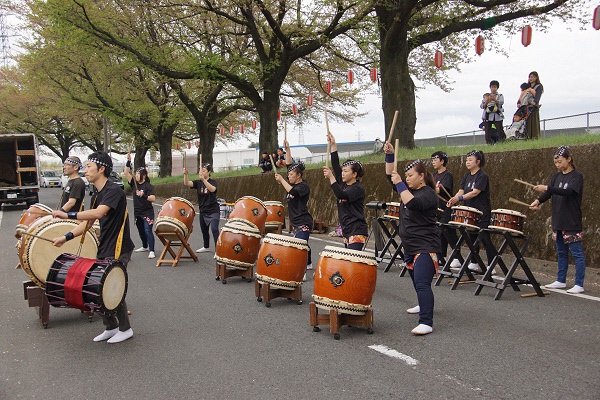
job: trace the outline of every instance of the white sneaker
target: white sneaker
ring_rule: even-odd
[[[461,263],[458,259],[455,259],[451,262],[450,267],[453,268],[460,268],[462,264]]]
[[[118,343],[126,340],[132,337],[133,335],[133,331],[131,328],[126,331],[120,331],[107,341],[109,342],[107,343]]]
[[[416,306],[408,309],[405,311],[409,314],[416,314],[420,313],[420,306],[418,305]]]
[[[150,251],[148,255],[148,258],[151,259],[155,258],[155,253],[154,251]]]
[[[468,269],[471,271],[476,272],[480,272],[479,264],[475,263],[471,263],[468,265]]]
[[[99,342],[107,340],[111,338],[116,335],[119,331],[118,328],[117,328],[110,330],[106,330],[102,333],[94,338],[93,341],[95,342]]]
[[[562,289],[566,288],[566,283],[558,282],[560,281],[556,281],[551,284],[545,285],[545,288],[554,289]]]
[[[418,326],[414,328],[411,332],[412,333],[415,335],[425,335],[431,333],[433,329],[431,328],[433,327],[423,324],[419,324]]]
[[[196,249],[196,253],[203,253],[208,252],[211,250],[208,248],[203,248],[205,247],[201,248],[197,250]]]
[[[136,248],[135,252],[148,252],[149,250],[149,248],[147,247],[141,247],[137,249]]]
[[[584,292],[584,288],[583,287],[578,285],[574,285],[572,288],[566,291],[567,293],[576,294],[582,293]]]
[[[306,268],[308,270],[312,270],[313,268],[312,263],[311,263],[307,265]]]

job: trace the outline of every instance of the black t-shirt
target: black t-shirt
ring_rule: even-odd
[[[205,185],[201,180],[193,180],[193,189],[196,189],[198,200],[200,214],[208,216],[208,215],[216,214],[220,213],[220,208],[217,199],[217,190],[210,192]],[[217,182],[213,179],[209,177],[208,182],[217,189]]]
[[[97,255],[97,259],[111,258],[118,259],[120,255],[130,252],[134,249],[134,245],[130,237],[129,216],[125,217],[125,213],[127,209],[127,202],[125,192],[115,182],[107,181],[104,187],[100,191],[95,194],[95,199],[92,199],[93,208],[103,205],[110,207],[109,212],[99,220],[101,230],[99,241],[100,242]],[[120,252],[121,253],[117,254],[119,236],[124,222],[124,226]]]
[[[132,178],[129,183],[129,184],[133,190],[134,216],[137,217],[147,217],[153,220],[154,214],[153,203],[147,200],[147,196],[154,195],[154,187],[146,180],[142,183],[137,183],[137,187],[133,180],[136,178]],[[136,194],[136,186],[138,191],[143,191],[144,195],[141,197]]]
[[[452,195],[454,193],[453,186],[453,176],[450,171],[446,169],[444,172],[434,174],[434,182],[439,185],[446,189],[447,192]],[[451,209],[446,206],[447,202],[438,197],[438,208],[442,209],[443,211],[441,218],[441,222],[449,222],[451,215]],[[444,191],[441,187],[439,195],[445,199],[449,196]]]
[[[73,211],[75,212],[80,211],[81,204],[83,203],[85,196],[85,184],[79,175],[78,177],[69,180],[63,189],[60,207],[65,205],[69,199],[74,198],[76,199],[76,201],[72,208],[67,211]]]
[[[312,229],[313,223],[312,217],[308,210],[307,205],[310,193],[310,188],[306,182],[303,181],[299,183],[291,185],[292,189],[286,194],[286,198],[288,205],[288,213],[290,220],[292,226],[297,227],[305,225]]]
[[[332,168],[336,178],[336,182],[330,185],[337,199],[338,216],[342,229],[343,236],[347,238],[356,235],[368,235],[368,227],[364,213],[365,188],[360,181],[356,181],[353,185],[348,185],[342,181],[341,174],[341,168],[337,151],[331,153]]]
[[[582,217],[581,206],[583,191],[583,175],[575,169],[566,174],[559,172],[552,177],[548,185],[548,190],[539,197],[540,203],[552,198],[552,230],[573,231],[579,232],[582,231]]]
[[[402,204],[400,212],[400,224],[399,235],[402,240],[402,245],[406,255],[412,256],[422,253],[440,252],[441,248],[440,238],[437,223],[437,214],[438,198],[435,190],[428,186],[411,192],[415,197],[406,204]]]
[[[481,191],[476,197],[464,201],[465,205],[477,209],[483,213],[480,217],[480,221],[479,228],[487,228],[490,223],[491,217],[491,204],[490,193],[489,176],[481,168],[474,174],[468,172],[464,175],[460,187],[464,192],[464,194],[470,193],[473,189],[477,189]]]

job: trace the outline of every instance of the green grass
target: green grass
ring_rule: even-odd
[[[561,145],[576,145],[596,143],[600,143],[600,135],[594,134],[582,134],[578,135],[559,136],[536,140],[515,141],[500,143],[493,145],[444,146],[432,147],[421,147],[410,150],[400,149],[399,154],[400,160],[426,159],[430,157],[432,153],[439,150],[444,151],[450,156],[464,155],[469,151],[473,149],[477,149],[487,153],[515,151],[544,148],[555,148]],[[239,170],[212,173],[212,178],[221,178],[237,176],[247,176],[260,174],[262,170],[258,167],[252,167]],[[383,162],[384,158],[382,154],[367,154],[356,158],[365,164]],[[152,184],[159,184],[177,182],[182,182],[182,175],[163,178],[152,178]],[[322,162],[321,163],[309,164],[305,165],[307,169],[318,169],[323,167],[326,163]]]

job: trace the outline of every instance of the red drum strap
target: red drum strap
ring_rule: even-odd
[[[65,302],[71,307],[79,309],[84,309],[84,306],[82,290],[87,273],[97,260],[84,258],[78,258],[73,264],[67,272],[64,285],[64,290]]]

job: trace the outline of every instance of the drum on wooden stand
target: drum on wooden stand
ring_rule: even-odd
[[[62,236],[74,229],[80,222],[72,220],[54,219],[50,216],[47,216],[34,222],[27,232],[36,236],[32,236],[24,234],[21,239],[21,247],[19,251],[19,256],[23,270],[26,272],[34,283],[43,288],[45,287],[46,279],[50,267],[58,256],[64,252],[75,254],[79,253],[80,256],[88,258],[96,258],[98,246],[98,241],[94,234],[88,231],[80,250],[80,238],[68,241],[60,247],[55,247],[49,240]]]
[[[265,201],[264,204],[267,210],[267,214],[265,224],[266,227],[277,227],[284,224],[285,220],[285,209],[282,203],[278,201]]]
[[[492,211],[491,225],[488,226],[488,228],[498,230],[507,231],[517,235],[523,235],[523,229],[524,221],[527,216],[517,211],[505,209],[497,209]]]
[[[249,221],[236,218],[227,220],[225,224],[222,228],[217,241],[215,255],[216,261],[223,264],[228,268],[244,270],[254,266],[259,252],[261,236],[259,229]]]
[[[376,268],[378,264],[375,257],[372,253],[330,246],[326,246],[320,254],[320,258],[315,272],[313,301],[317,307],[326,310],[335,309],[340,313],[356,315],[362,315],[371,309],[371,302],[375,289],[377,273]]]
[[[251,222],[256,225],[261,233],[264,233],[267,216],[267,210],[265,204],[260,199],[250,196],[244,196],[237,200],[232,211],[229,216],[229,219],[240,218]]]
[[[32,204],[26,211],[24,211],[16,227],[16,232],[15,237],[20,240],[22,232],[26,232],[33,222],[47,215],[51,215],[53,210],[49,207],[40,203]]]
[[[263,239],[258,256],[256,264],[256,278],[258,283],[269,283],[271,287],[286,290],[292,290],[301,285],[306,268],[309,248],[306,240],[287,236],[269,233]]]
[[[193,231],[193,223],[195,216],[195,211],[191,202],[186,199],[178,197],[171,197],[165,201],[154,223],[155,231],[170,240],[179,240],[175,232],[179,232],[184,239]]]
[[[463,206],[453,206],[452,208],[451,221],[449,221],[449,224],[457,226],[463,226],[470,230],[479,230],[479,222],[482,214],[482,212],[475,208]]]
[[[387,203],[386,204],[386,214],[383,216],[386,218],[395,219],[399,219],[400,214],[400,210],[402,205],[401,203],[391,202]]]
[[[98,260],[81,257],[66,253],[58,256],[51,265],[46,278],[46,294],[49,304],[55,307],[69,307],[87,311],[101,312],[106,313],[114,310],[122,303],[126,296],[128,280],[126,269],[119,260]]]

